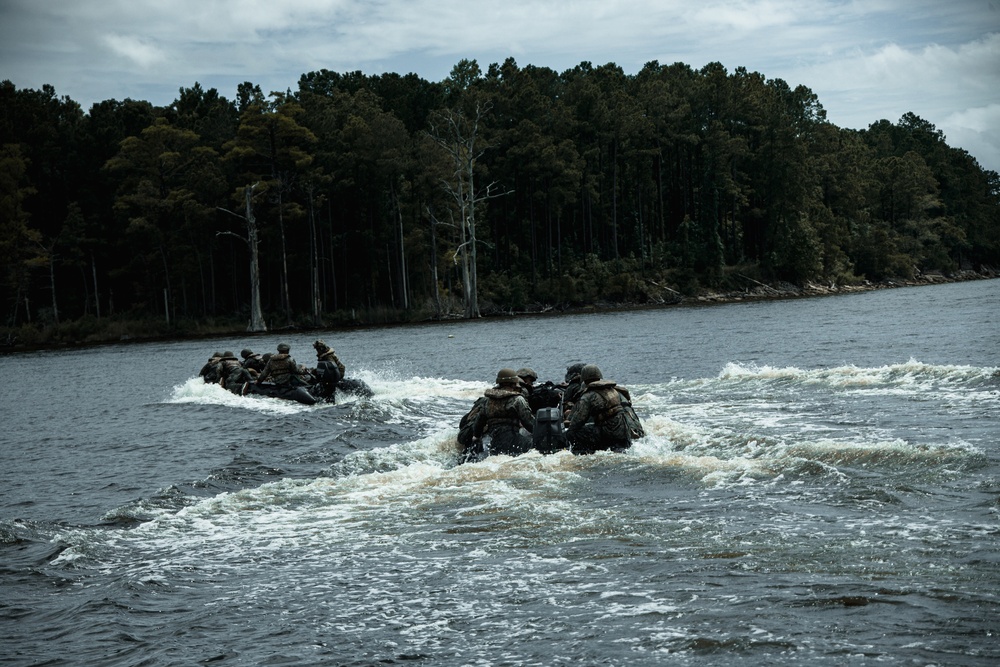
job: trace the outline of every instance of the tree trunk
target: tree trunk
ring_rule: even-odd
[[[50,282],[54,322],[57,326],[59,323],[59,316],[57,302],[57,298],[55,278],[55,260],[54,243],[52,249],[50,249],[48,260],[49,259]]]
[[[285,231],[283,221],[283,195],[282,191],[283,183],[279,180],[278,205],[279,229],[281,244],[282,266],[282,279],[281,283],[283,307],[284,307],[287,324],[291,324],[291,309],[287,262],[287,253]]]
[[[259,242],[257,225],[253,213],[252,194],[256,184],[245,189],[246,206],[247,241],[250,252],[251,309],[251,318],[248,328],[248,332],[263,332],[267,330],[262,314],[260,295],[260,286],[258,244]]]
[[[408,285],[405,250],[405,240],[401,204],[393,182],[390,186],[392,198],[396,211],[398,225],[399,241],[399,248],[400,280],[402,304],[404,310],[409,310]]]
[[[310,240],[311,262],[311,274],[312,316],[314,325],[319,326],[322,324],[322,307],[320,295],[319,276],[319,250],[315,218],[314,197],[314,189],[311,185],[308,190],[309,202]]]
[[[467,162],[468,186],[470,200],[467,209],[467,216],[469,231],[469,245],[468,249],[469,265],[469,298],[466,313],[467,318],[477,318],[481,316],[478,305],[477,266],[476,213],[476,203],[474,181],[475,158],[470,155]],[[475,133],[473,133],[470,145],[470,154],[475,138]]]
[[[439,288],[437,242],[437,219],[432,215],[430,215],[431,239],[431,275],[435,306],[435,314],[437,319],[441,319],[442,315],[442,307]]]
[[[447,111],[439,116],[445,126],[441,128],[432,127],[432,136],[450,157],[454,168],[454,179],[444,183],[444,187],[453,200],[458,214],[459,242],[456,261],[460,264],[463,282],[464,316],[468,319],[481,317],[478,305],[476,215],[477,204],[491,198],[491,186],[487,186],[482,194],[477,193],[475,183],[475,167],[482,150],[477,151],[476,145],[479,122],[484,111],[483,107],[477,106],[475,118],[468,121],[459,111]]]
[[[96,315],[97,319],[101,319],[100,300],[97,279],[96,264],[93,255],[91,257],[94,288],[94,296]]]

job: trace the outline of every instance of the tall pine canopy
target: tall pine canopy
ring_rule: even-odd
[[[49,87],[22,90],[6,80],[0,86],[0,292],[5,331],[76,326],[65,335],[82,339],[101,321],[149,321],[192,330],[249,321],[257,297],[268,327],[397,321],[610,303],[658,303],[677,295],[771,283],[846,285],[1000,267],[1000,180],[963,149],[950,147],[941,131],[912,113],[856,131],[833,126],[813,91],[743,69],[650,62],[632,76],[614,64],[584,63],[562,73],[509,60],[483,68],[463,59],[442,82],[429,82],[414,75],[313,72],[302,75],[297,89],[266,95],[252,82],[242,83],[233,101],[196,83],[165,108],[134,100],[100,102],[87,111]],[[251,214],[260,256],[252,258],[244,224],[246,210]]]

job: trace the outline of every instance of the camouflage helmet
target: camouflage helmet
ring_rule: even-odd
[[[314,349],[318,352],[322,352],[330,349],[328,345],[322,340],[316,340],[313,344]]]
[[[582,381],[588,384],[602,379],[603,375],[601,369],[597,366],[592,364],[588,364],[581,369],[580,373]]]
[[[247,359],[253,355],[253,354],[252,350],[248,348],[244,348],[241,352],[241,356],[243,359]]]
[[[509,368],[503,368],[498,373],[496,379],[496,384],[519,384],[520,379],[514,370]]]
[[[584,363],[575,363],[567,366],[567,371],[565,377],[565,381],[568,382],[572,380],[576,376],[580,374],[582,370],[585,365]]]
[[[534,370],[530,368],[526,367],[517,370],[516,373],[517,376],[527,383],[531,383],[535,381],[538,377]]]
[[[277,349],[278,353],[288,353],[290,350],[290,346],[285,343],[281,343],[277,345]]]

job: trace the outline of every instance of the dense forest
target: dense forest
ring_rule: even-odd
[[[912,113],[856,131],[831,124],[814,92],[740,68],[649,63],[633,76],[613,64],[596,67],[587,62],[561,73],[508,60],[482,70],[476,61],[462,60],[441,83],[411,75],[313,72],[302,75],[296,91],[264,93],[250,81],[239,86],[234,101],[196,83],[165,108],[130,99],[95,103],[88,112],[47,85],[38,91],[0,83],[0,299],[7,344],[15,340],[88,340],[119,330],[122,335],[303,326],[403,321],[611,303],[660,303],[673,297],[758,282],[850,284],[1000,266],[1000,179],[964,150],[948,146],[942,132]]]

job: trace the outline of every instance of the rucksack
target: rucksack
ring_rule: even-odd
[[[457,439],[459,444],[466,448],[472,444],[474,435],[474,427],[480,413],[485,406],[487,400],[485,396],[476,400],[469,412],[464,415],[460,421]]]
[[[616,387],[620,397],[623,416],[631,437],[633,440],[646,436],[645,431],[631,403],[628,393]]]

